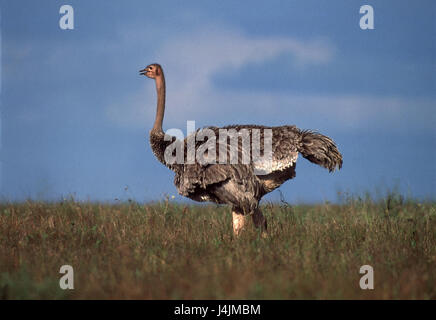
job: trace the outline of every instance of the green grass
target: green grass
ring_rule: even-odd
[[[169,201],[143,205],[136,203],[102,204],[67,201],[56,203],[29,202],[0,204],[0,298],[7,299],[279,299],[436,299],[436,204],[429,202],[420,203],[390,194],[385,200],[375,201],[370,198],[347,198],[343,204],[295,205],[266,204],[261,207],[268,220],[269,236],[265,239],[251,226],[239,239],[233,238],[229,208],[212,206],[189,206]],[[74,290],[59,289],[60,267],[66,263],[74,267]],[[359,268],[366,263],[374,267],[374,290],[361,290]]]

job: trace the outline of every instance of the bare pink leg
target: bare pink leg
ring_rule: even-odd
[[[236,211],[232,211],[233,225],[233,231],[235,236],[239,236],[242,231],[245,227],[247,218],[248,217]]]

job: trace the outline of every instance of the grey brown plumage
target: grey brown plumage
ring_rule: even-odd
[[[264,132],[271,129],[272,135],[272,161],[266,166],[263,162],[257,163],[251,161],[247,163],[219,163],[219,151],[231,153],[231,146],[228,139],[223,149],[218,138],[216,139],[216,163],[200,163],[196,161],[191,164],[187,163],[188,137],[176,143],[183,144],[184,156],[183,163],[168,164],[165,160],[165,150],[175,141],[175,137],[165,137],[162,126],[165,96],[165,82],[163,78],[163,70],[159,65],[154,64],[141,71],[151,78],[155,78],[158,95],[158,101],[155,125],[150,133],[150,144],[153,152],[159,161],[175,172],[174,184],[180,194],[196,201],[209,201],[221,204],[228,204],[232,206],[234,212],[244,215],[254,213],[259,221],[263,221],[266,228],[266,221],[258,208],[259,201],[266,194],[277,188],[286,181],[295,177],[296,162],[299,153],[306,159],[327,169],[331,172],[342,167],[342,157],[333,140],[326,136],[310,130],[302,130],[290,125],[272,127],[256,125],[233,125],[220,128],[216,127],[209,127],[197,130],[193,135],[198,135],[203,129],[209,129],[219,138],[220,129],[240,131],[245,130],[252,140],[255,129],[260,135],[260,154],[264,152]],[[238,158],[242,159],[244,149],[240,140],[237,146]],[[196,150],[208,140],[200,141],[193,139]]]
[[[245,211],[249,211],[254,208],[262,196],[274,190],[287,180],[295,177],[295,169],[298,153],[310,161],[326,168],[331,171],[342,166],[342,157],[333,141],[324,135],[311,131],[301,130],[294,126],[287,126],[271,127],[255,125],[234,125],[220,128],[216,127],[209,127],[197,130],[194,135],[204,129],[210,129],[219,137],[219,129],[234,129],[238,131],[245,128],[251,136],[252,129],[260,129],[261,136],[260,140],[261,154],[263,150],[263,133],[265,129],[272,129],[272,150],[273,162],[277,163],[277,168],[266,174],[255,175],[255,164],[219,164],[219,140],[216,141],[216,164],[201,165],[201,163],[187,164],[187,138],[179,142],[184,144],[184,164],[174,164],[170,165],[165,162],[163,154],[165,150],[175,139],[164,141],[162,133],[151,133],[150,140],[153,152],[161,162],[175,172],[175,178],[174,182],[180,194],[197,201],[211,201],[223,204],[231,204],[240,208]],[[239,139],[238,148],[238,157],[242,158],[242,145]],[[247,206],[240,204],[241,198],[247,197],[251,199],[244,199],[244,203],[251,204]],[[195,149],[207,141],[196,141]],[[230,152],[230,143],[226,151]]]

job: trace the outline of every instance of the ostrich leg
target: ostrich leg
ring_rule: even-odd
[[[239,236],[244,229],[247,223],[248,215],[244,215],[241,211],[236,208],[232,208],[233,227],[233,231],[235,236]],[[263,237],[266,237],[267,233],[266,234],[267,228],[267,221],[259,208],[256,208],[251,216],[254,224],[256,228],[260,228]]]
[[[266,237],[267,233],[266,234],[267,228],[267,221],[266,219],[259,208],[256,208],[252,216],[252,219],[254,224],[256,228],[260,228],[263,237]]]
[[[232,209],[233,227],[233,232],[235,236],[239,236],[241,232],[245,227],[247,219],[247,216],[242,213],[241,210],[236,209],[238,208],[234,208]]]

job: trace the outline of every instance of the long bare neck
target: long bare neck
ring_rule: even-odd
[[[157,103],[156,116],[154,124],[152,131],[163,132],[162,126],[163,122],[164,115],[165,109],[165,80],[162,70],[161,73],[158,77],[155,78],[157,95]]]
[[[161,69],[160,75],[155,78],[157,95],[157,103],[156,116],[154,124],[152,129],[150,132],[150,142],[151,148],[154,154],[161,163],[168,166],[165,160],[164,156],[166,148],[171,141],[165,141],[165,135],[162,128],[163,121],[165,108],[165,82],[164,75]]]

